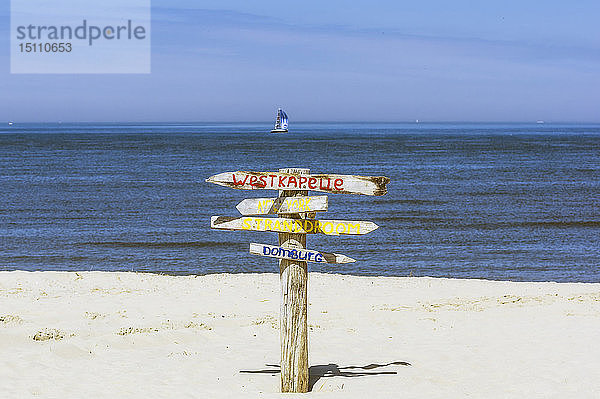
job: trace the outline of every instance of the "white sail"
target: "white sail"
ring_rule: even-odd
[[[287,132],[288,124],[288,117],[286,113],[280,108],[278,108],[274,129],[270,132],[275,133],[282,133]]]
[[[287,130],[288,126],[288,117],[286,113],[282,110],[281,111],[281,125],[282,129],[283,129]]]

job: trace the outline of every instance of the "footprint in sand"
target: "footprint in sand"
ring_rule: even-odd
[[[32,338],[35,341],[61,340],[67,337],[74,336],[74,334],[69,334],[57,329],[52,329],[46,328],[37,332]]]
[[[155,327],[123,327],[115,334],[124,336],[133,334],[148,333],[155,333],[161,331],[168,330],[191,329],[196,329],[211,330],[213,328],[203,323],[198,323],[193,321],[183,322],[175,322],[168,319],[159,326]]]
[[[108,316],[105,314],[100,313],[96,312],[85,312],[84,317],[91,320],[102,319],[106,317]]]
[[[14,315],[0,315],[0,326],[12,326],[19,325],[23,323],[23,319],[21,317]]]

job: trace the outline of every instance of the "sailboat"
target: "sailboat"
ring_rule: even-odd
[[[287,133],[288,131],[288,117],[286,113],[280,108],[278,108],[276,119],[275,126],[273,130],[271,130],[271,133]]]

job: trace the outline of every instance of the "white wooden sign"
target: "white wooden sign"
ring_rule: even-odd
[[[380,196],[387,193],[386,184],[391,180],[383,176],[364,176],[329,174],[297,174],[277,172],[263,172],[238,171],[221,173],[210,177],[205,181],[212,183],[236,189],[243,189],[247,190],[260,189],[287,190],[304,190],[337,193],[371,195]]]
[[[265,218],[257,217],[243,217],[211,216],[211,228],[227,230],[268,231],[283,233],[295,233],[306,234],[321,233],[327,235],[364,235],[380,227],[373,222],[367,221],[320,220],[312,219]]]
[[[328,196],[296,196],[294,197],[262,198],[245,199],[236,206],[241,215],[256,215],[279,214],[287,214],[313,212],[320,212],[327,211],[328,207]]]
[[[251,243],[249,251],[252,254],[270,257],[300,261],[322,263],[339,264],[356,262],[355,260],[345,255],[333,253],[322,252],[314,250],[295,248],[288,248],[263,244]]]

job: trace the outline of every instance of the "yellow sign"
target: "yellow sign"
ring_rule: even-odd
[[[220,216],[213,216],[211,219],[211,227],[217,229],[234,230],[257,231],[269,231],[281,233],[296,233],[305,234],[320,233],[328,235],[361,235],[366,234],[378,228],[375,223],[366,221],[317,220],[313,219],[264,218],[262,217],[245,217],[235,218]]]

